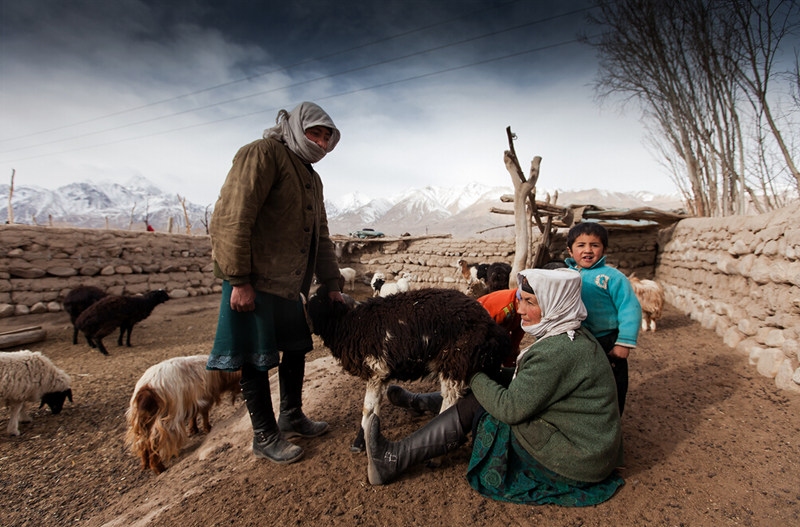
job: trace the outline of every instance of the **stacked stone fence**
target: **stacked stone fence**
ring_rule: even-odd
[[[655,278],[665,286],[667,301],[708,328],[716,331],[727,345],[746,355],[759,372],[774,379],[779,388],[800,392],[800,225],[791,211],[786,209],[759,216],[693,219],[683,220],[669,229],[637,231],[611,230],[607,261],[627,274],[633,273],[642,278]],[[209,237],[136,231],[62,228],[22,225],[0,225],[0,318],[60,310],[66,292],[79,285],[97,285],[112,294],[134,294],[165,288],[173,298],[218,293],[222,284],[213,275]],[[435,236],[366,240],[334,236],[341,267],[354,267],[359,279],[367,283],[373,272],[382,271],[391,279],[406,271],[414,277],[414,287],[428,286],[466,288],[467,281],[462,277],[455,262],[462,257],[470,264],[514,261],[514,240],[464,240]],[[551,261],[566,257],[565,233],[559,231],[552,244]]]
[[[61,303],[68,292],[78,285],[94,285],[112,294],[133,295],[156,289],[166,289],[173,298],[201,295],[221,291],[221,285],[212,272],[210,240],[207,236],[195,236],[136,231],[62,228],[22,225],[0,225],[0,317],[62,310]]]
[[[390,279],[396,278],[403,272],[411,273],[415,282],[429,286],[466,288],[467,280],[463,278],[457,263],[460,258],[466,260],[469,265],[500,262],[513,263],[516,242],[512,239],[489,240],[469,239],[454,239],[447,236],[426,236],[386,240],[354,240],[350,238],[335,236],[340,266],[354,268],[359,278],[365,282],[376,272],[382,272]],[[611,230],[606,261],[627,274],[634,273],[641,278],[653,278],[656,260],[658,233],[656,229],[634,230]],[[566,232],[558,232],[552,240],[550,253],[546,259],[562,261],[568,256],[566,245]]]
[[[660,233],[656,278],[665,288],[667,301],[699,322],[705,327],[714,330],[726,344],[749,358],[749,362],[763,375],[774,379],[779,388],[800,393],[800,225],[795,211],[788,208],[757,216],[686,219]]]

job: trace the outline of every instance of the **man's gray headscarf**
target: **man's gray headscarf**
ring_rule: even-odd
[[[313,102],[303,102],[289,112],[283,109],[279,111],[275,126],[264,131],[263,137],[276,139],[283,142],[306,163],[314,163],[319,161],[329,152],[333,150],[340,138],[340,133],[330,117],[323,109]],[[323,126],[330,129],[332,134],[327,149],[323,149],[305,136],[305,130],[315,126]]]

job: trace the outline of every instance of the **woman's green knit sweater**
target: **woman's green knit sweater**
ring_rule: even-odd
[[[611,368],[602,348],[585,328],[576,329],[574,341],[565,333],[542,339],[533,344],[519,360],[517,374],[506,388],[483,373],[474,374],[470,383],[475,396],[488,413],[511,426],[514,435],[524,448],[544,466],[565,477],[586,482],[602,481],[615,467],[622,465],[622,444],[620,420],[616,397],[616,387]]]

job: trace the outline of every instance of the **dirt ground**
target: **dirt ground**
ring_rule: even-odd
[[[139,463],[124,447],[125,411],[135,382],[147,367],[169,357],[208,353],[215,332],[218,296],[169,300],[133,329],[132,348],[119,348],[110,337],[108,358],[82,344],[72,346],[70,321],[63,313],[1,319],[0,331],[38,324],[49,330],[47,340],[24,347],[43,352],[72,376],[74,399],[56,416],[32,406],[33,423],[21,424],[19,438],[5,435],[9,411],[0,409],[0,489],[4,502],[0,510],[0,526],[215,526],[314,525],[425,526],[570,525],[768,526],[800,524],[800,397],[779,391],[713,333],[668,306],[657,332],[644,334],[630,361],[630,387],[623,425],[626,456],[625,485],[609,502],[580,510],[553,506],[522,506],[488,500],[472,490],[464,478],[470,451],[464,446],[435,468],[420,465],[389,486],[372,487],[366,479],[366,455],[350,453],[364,394],[364,383],[343,373],[320,344],[308,357],[305,405],[307,415],[330,422],[331,432],[319,438],[299,441],[307,453],[301,462],[283,467],[255,459],[250,451],[251,431],[242,400],[213,408],[211,434],[193,437],[167,471],[158,476],[141,470]],[[394,439],[405,435],[425,423],[384,402],[382,413],[385,433]],[[406,385],[416,390],[433,390],[433,383],[422,381]],[[354,296],[362,298],[369,292],[360,283]]]

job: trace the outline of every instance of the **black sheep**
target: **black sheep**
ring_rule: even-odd
[[[76,324],[76,320],[83,311],[99,300],[107,296],[106,292],[99,288],[94,286],[78,286],[70,291],[66,296],[63,303],[64,310],[70,315],[70,319],[73,326],[73,344],[77,344],[77,339],[79,330]]]
[[[487,281],[488,291],[492,292],[509,288],[509,282],[511,271],[511,265],[503,262],[497,262],[489,265],[487,269]]]
[[[345,371],[367,381],[366,393],[362,415],[362,426],[350,450],[360,451],[364,448],[363,425],[371,413],[378,413],[381,400],[389,380],[416,380],[434,374],[439,378],[443,398],[442,411],[452,405],[465,393],[470,376],[479,371],[497,371],[510,345],[508,333],[494,322],[486,310],[475,300],[458,291],[450,289],[418,289],[385,297],[374,297],[352,308],[329,299],[327,288],[322,285],[307,303],[307,311],[314,333],[320,336]]]
[[[126,346],[131,347],[130,341],[132,328],[135,324],[148,317],[156,306],[168,300],[169,296],[165,290],[155,290],[140,296],[108,296],[98,301],[85,310],[76,321],[76,327],[85,334],[90,346],[98,348],[101,353],[109,355],[101,339],[110,334],[115,328],[120,327],[120,332],[117,345],[122,345],[123,336],[127,330]]]

